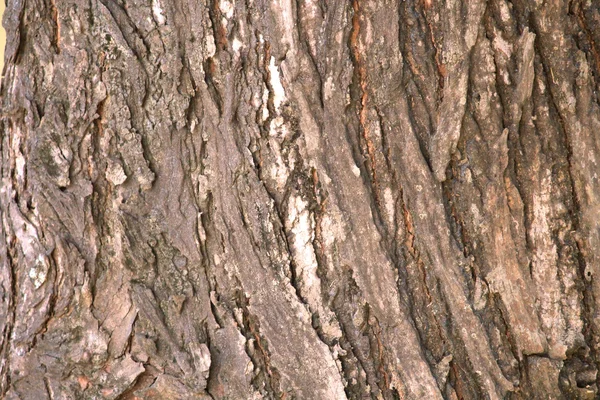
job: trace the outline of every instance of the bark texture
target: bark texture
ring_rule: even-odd
[[[8,34],[1,102],[0,271],[0,397],[6,399],[592,399],[597,397],[600,360],[600,6],[594,0],[10,0],[3,22]]]

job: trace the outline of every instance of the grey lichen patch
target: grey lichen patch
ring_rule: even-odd
[[[269,74],[270,88],[272,96],[272,100],[276,111],[280,110],[282,104],[287,100],[284,88],[282,84],[279,69],[275,64],[275,60],[273,56],[271,56],[268,66]]]
[[[446,169],[452,154],[455,150],[461,133],[463,116],[465,111],[467,91],[468,72],[466,60],[454,68],[449,74],[445,89],[445,96],[438,112],[436,133],[431,137],[430,150],[433,173],[435,177],[439,182],[443,182],[446,178]]]
[[[290,249],[296,270],[295,275],[298,280],[298,290],[310,307],[311,311],[319,315],[324,335],[327,340],[339,339],[342,334],[340,327],[331,311],[326,308],[322,301],[321,286],[321,281],[318,275],[318,263],[313,245],[315,225],[314,216],[308,209],[308,203],[299,196],[294,196],[288,200],[288,205],[286,226],[290,233]]]
[[[531,97],[534,79],[534,67],[533,63],[535,54],[534,49],[534,44],[536,35],[530,32],[528,28],[525,28],[518,43],[518,76],[516,84],[517,86],[515,92],[515,103],[522,104],[527,98]]]
[[[211,360],[211,355],[210,351],[208,347],[205,343],[191,343],[190,345],[194,359],[194,362],[199,373],[201,374],[205,381],[205,383],[200,386],[206,387],[206,380],[209,378],[210,369],[212,361]]]
[[[163,25],[166,23],[166,19],[165,12],[163,8],[160,0],[152,0],[152,14],[154,18],[154,19],[158,25]]]
[[[131,131],[122,137],[127,139],[120,145],[119,149],[125,164],[126,171],[130,171],[131,174],[143,190],[147,190],[151,188],[155,178],[154,172],[150,169],[148,160],[145,158],[141,135],[135,131]]]
[[[39,289],[46,281],[47,276],[48,272],[48,264],[45,258],[40,255],[34,266],[29,269],[28,276],[32,281],[36,289]]]
[[[106,173],[106,179],[110,182],[115,186],[123,184],[127,180],[127,176],[120,162],[116,160],[109,159],[107,164]]]
[[[46,171],[48,175],[55,183],[59,187],[66,188],[70,183],[69,171],[73,155],[71,150],[62,138],[57,138],[57,142],[50,137],[46,137],[39,140],[35,150],[36,153],[42,168]]]
[[[488,297],[489,291],[487,284],[484,280],[479,277],[477,277],[475,281],[475,287],[473,295],[473,308],[478,311],[483,310],[486,306],[488,301]]]

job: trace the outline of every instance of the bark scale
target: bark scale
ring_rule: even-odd
[[[420,0],[248,0],[178,1],[156,0],[8,0],[4,23],[8,36],[1,103],[0,274],[0,397],[8,399],[367,399],[592,399],[597,396],[600,355],[600,113],[598,91],[600,68],[600,10],[594,1]]]

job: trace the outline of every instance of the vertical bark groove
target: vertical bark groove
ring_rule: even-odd
[[[546,0],[437,1],[433,0],[213,0],[209,2],[153,0],[8,0],[4,24],[8,36],[1,92],[0,275],[0,397],[8,399],[106,398],[111,399],[501,399],[590,399],[598,397],[600,224],[600,105],[598,98],[600,15],[593,2]]]

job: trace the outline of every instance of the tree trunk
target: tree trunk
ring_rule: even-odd
[[[2,93],[1,135],[0,334],[0,398],[7,399],[596,399],[600,361],[600,44],[600,8],[595,0],[211,0],[9,0],[4,21],[8,36]]]

